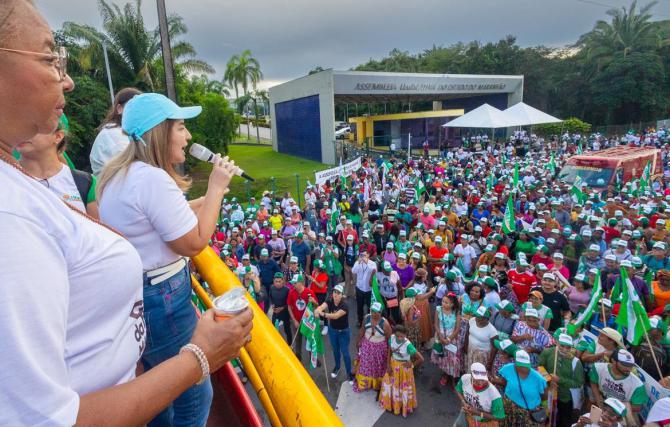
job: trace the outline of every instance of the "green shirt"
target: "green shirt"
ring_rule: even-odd
[[[560,353],[558,359],[556,366],[556,374],[559,378],[558,387],[558,400],[562,402],[568,402],[572,400],[570,388],[581,388],[584,384],[584,370],[581,361],[577,359],[573,371],[573,358],[561,356]],[[538,362],[543,367],[551,374],[553,370],[556,351],[554,346],[543,350],[539,357]]]
[[[537,250],[537,248],[534,242],[530,241],[525,242],[520,240],[516,241],[515,251],[517,255],[520,251],[528,255],[534,255]]]

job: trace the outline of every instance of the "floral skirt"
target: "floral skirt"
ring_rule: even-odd
[[[505,418],[501,423],[501,427],[544,427],[544,424],[535,422],[531,416],[529,411],[517,405],[508,398],[509,397],[504,396],[503,401],[505,414]]]
[[[490,351],[483,350],[477,349],[469,348],[467,353],[466,360],[466,371],[464,372],[469,372],[472,364],[477,362],[481,363],[485,366],[487,366],[490,353]]]
[[[421,350],[421,332],[420,323],[418,322],[414,324],[406,323],[407,333],[407,337],[417,350]]]
[[[447,375],[454,377],[459,377],[461,372],[460,368],[461,362],[459,353],[462,349],[458,348],[456,353],[451,352],[446,349],[444,344],[443,349],[443,354],[439,354],[433,349],[431,353],[431,362],[434,364]],[[452,328],[451,330],[447,331],[447,334],[451,334],[453,330]],[[453,344],[457,345],[457,341]],[[437,336],[436,341],[437,343]]]
[[[375,343],[364,337],[361,342],[360,353],[358,357],[358,366],[355,370],[355,380],[353,388],[355,392],[365,391],[370,389],[379,390],[381,386],[382,379],[387,370],[388,349],[386,341]]]
[[[407,362],[401,362],[391,358],[391,374],[387,373],[383,376],[381,391],[379,400],[381,407],[388,411],[392,411],[396,415],[402,415],[404,417],[413,412],[417,406],[416,389],[413,370],[411,366],[406,366]]]
[[[460,353],[465,345],[465,341],[469,328],[469,323],[465,316],[461,316],[460,328],[458,336],[456,340],[456,344]],[[458,377],[462,373],[468,373],[470,370],[470,366],[465,366],[467,361],[465,355],[459,353],[460,371],[457,375]]]

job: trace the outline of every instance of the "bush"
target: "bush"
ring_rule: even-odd
[[[555,123],[539,125],[533,127],[534,132],[541,135],[559,135],[564,132],[585,134],[591,131],[592,125],[574,117],[565,119],[562,123]]]

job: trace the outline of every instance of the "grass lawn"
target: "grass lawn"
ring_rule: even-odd
[[[271,177],[276,178],[275,185],[276,192],[281,193],[288,191],[296,198],[296,180],[295,173],[300,174],[300,191],[304,192],[307,180],[314,183],[314,172],[328,168],[329,166],[321,163],[301,158],[274,152],[271,146],[262,145],[258,146],[238,145],[230,144],[229,149],[229,156],[250,176],[256,180],[250,183],[250,191],[259,201],[263,191],[272,189]],[[209,173],[211,167],[210,163],[199,162],[189,173],[193,179],[193,185],[189,193],[190,198],[202,196],[206,192]],[[246,203],[247,189],[242,178],[236,176],[231,183],[231,190],[226,197],[237,197]]]

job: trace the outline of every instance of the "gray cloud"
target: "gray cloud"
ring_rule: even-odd
[[[582,34],[592,28],[596,20],[605,18],[606,7],[578,0],[424,0],[420,2],[404,0],[257,0],[253,2],[242,0],[167,0],[168,11],[182,15],[189,29],[188,39],[196,48],[200,56],[215,67],[220,78],[229,56],[249,48],[259,60],[267,83],[291,79],[305,74],[317,65],[326,68],[347,69],[373,58],[380,58],[396,47],[414,53],[435,45],[447,45],[461,41],[495,41],[509,34],[515,35],[522,46],[538,45],[561,46],[572,43]],[[90,0],[39,0],[38,7],[53,27],[58,28],[67,20],[101,26],[96,1]],[[157,21],[154,0],[144,0],[142,9],[147,25],[154,27]],[[670,16],[670,2],[664,1],[653,10],[659,18]],[[606,4],[617,6],[629,5],[629,0],[601,0]]]

